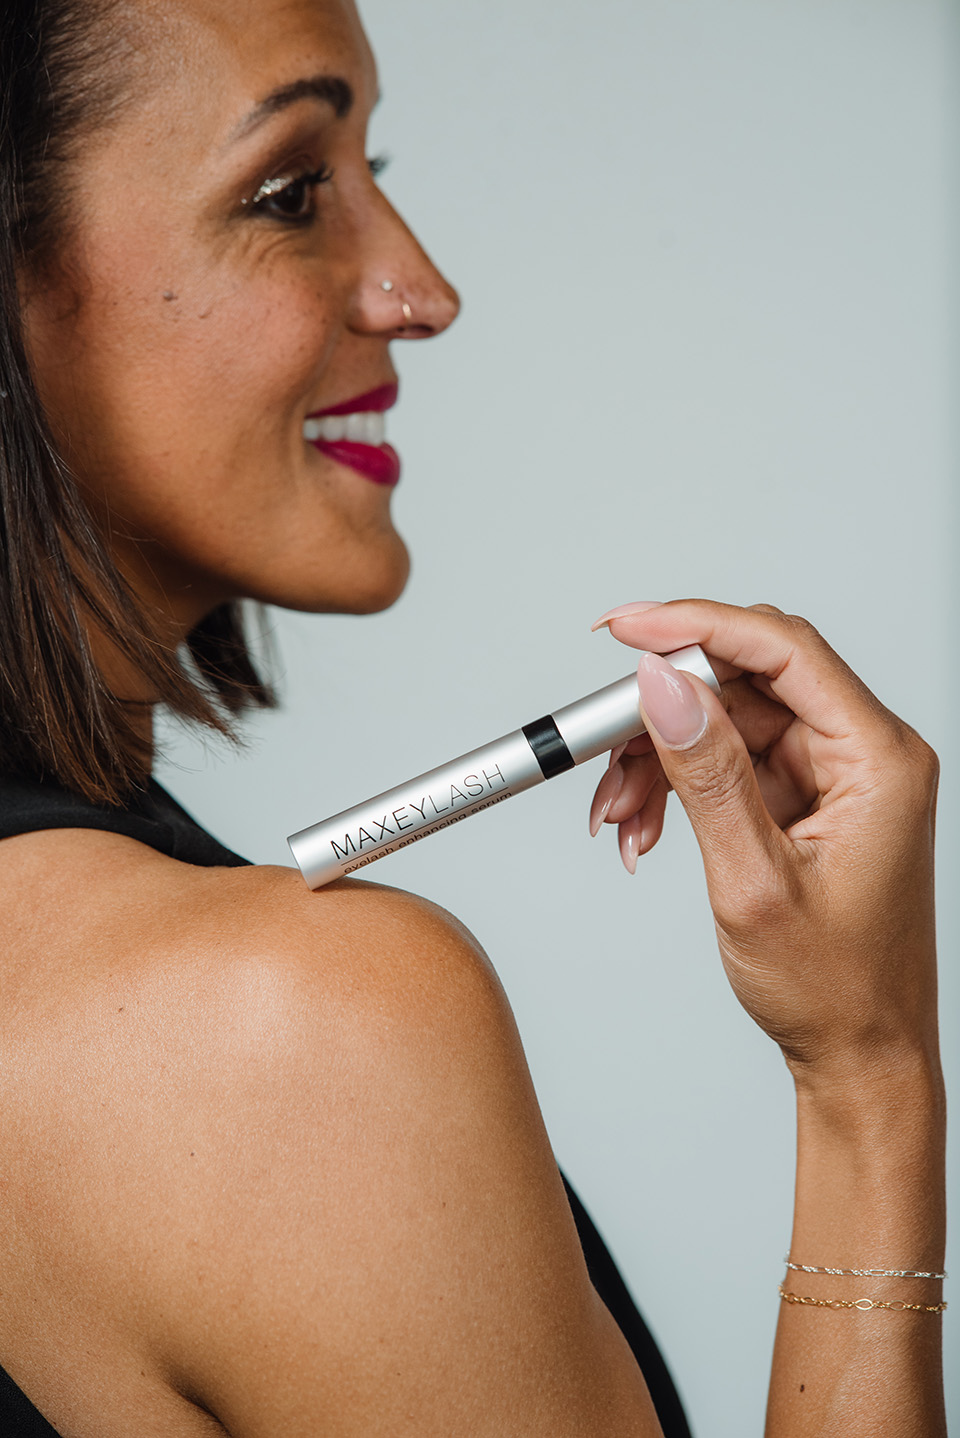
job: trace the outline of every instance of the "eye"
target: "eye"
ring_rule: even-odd
[[[390,158],[387,154],[381,153],[368,159],[367,163],[370,172],[375,180],[386,170],[390,163]]]
[[[287,221],[305,221],[312,217],[314,210],[314,191],[321,185],[328,183],[334,177],[332,168],[324,166],[313,172],[299,175],[283,174],[267,180],[250,200],[242,202],[256,212]]]

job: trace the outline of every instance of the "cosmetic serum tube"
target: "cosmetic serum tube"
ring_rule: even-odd
[[[501,738],[291,836],[287,842],[308,886],[314,889],[359,870],[377,860],[579,765],[645,732],[640,710],[636,671],[625,678]],[[697,676],[719,694],[720,686],[706,655],[699,646],[688,646],[665,656],[670,665]]]

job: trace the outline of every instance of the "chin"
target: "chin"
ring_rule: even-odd
[[[316,581],[291,585],[289,581],[271,588],[269,593],[262,591],[249,596],[282,608],[313,613],[374,614],[390,608],[405,590],[410,570],[410,559],[405,544],[395,533],[389,546],[379,545],[374,553],[365,553],[362,558],[332,575],[328,573],[316,576]]]
[[[410,558],[401,540],[402,557],[398,555],[394,565],[374,566],[367,576],[363,594],[359,592],[346,611],[360,615],[378,613],[390,608],[399,598],[405,589],[410,573]]]

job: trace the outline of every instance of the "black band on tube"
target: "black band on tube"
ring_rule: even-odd
[[[530,724],[523,726],[522,732],[530,745],[546,780],[575,767],[575,763],[552,717],[548,715]]]

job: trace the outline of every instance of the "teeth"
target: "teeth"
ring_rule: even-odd
[[[359,412],[340,416],[329,416],[319,419],[309,419],[304,422],[303,435],[306,441],[322,440],[333,443],[344,440],[375,446],[383,445],[386,437],[386,416],[380,412]]]

